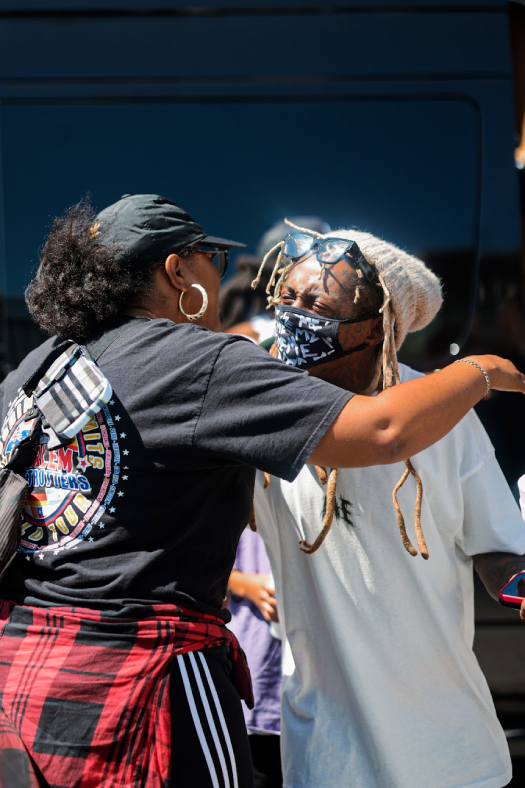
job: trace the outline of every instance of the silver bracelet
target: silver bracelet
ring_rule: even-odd
[[[491,387],[490,380],[489,376],[485,370],[481,365],[476,362],[472,360],[467,358],[457,359],[454,363],[464,362],[469,364],[475,367],[480,370],[484,377],[486,382],[486,387],[485,397],[489,392]]]

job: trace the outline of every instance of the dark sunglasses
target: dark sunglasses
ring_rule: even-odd
[[[211,255],[210,259],[217,269],[221,279],[225,276],[228,266],[228,249],[224,247],[191,246],[185,251],[192,252],[196,251],[201,252]]]
[[[370,284],[377,284],[379,280],[377,274],[365,258],[355,241],[341,238],[331,238],[319,239],[309,234],[300,232],[290,232],[284,239],[281,254],[293,260],[297,260],[304,256],[315,252],[318,261],[323,265],[333,265],[343,258],[348,260],[353,267],[360,270]]]

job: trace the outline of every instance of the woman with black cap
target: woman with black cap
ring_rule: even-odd
[[[106,400],[79,417],[77,433],[64,442],[46,421],[39,433],[35,461],[26,474],[31,486],[23,516],[21,548],[2,579],[0,689],[3,713],[24,744],[41,785],[60,786],[251,786],[252,780],[248,744],[238,695],[251,703],[249,678],[240,648],[225,626],[229,614],[221,609],[239,537],[251,515],[255,468],[292,481],[307,461],[327,467],[351,467],[394,462],[421,451],[451,429],[486,392],[488,387],[525,392],[525,378],[508,362],[493,356],[476,356],[430,376],[403,384],[372,398],[356,396],[281,363],[243,337],[219,334],[218,292],[230,248],[240,244],[210,236],[182,208],[157,195],[128,195],[96,216],[82,203],[56,222],[45,245],[37,274],[27,291],[28,308],[39,325],[54,336],[26,357],[0,386],[2,425],[0,448],[5,459],[22,436],[32,401],[22,389],[60,337],[85,345],[111,386]],[[82,399],[81,387],[70,391],[62,380],[61,401]],[[323,299],[321,283],[311,299]]]

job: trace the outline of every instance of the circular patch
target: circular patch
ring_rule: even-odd
[[[93,527],[100,519],[113,498],[120,474],[120,452],[117,433],[108,405],[91,419],[69,444],[55,449],[48,449],[49,436],[44,431],[39,433],[35,461],[24,473],[29,485],[29,493],[23,513],[21,552],[28,553],[41,550],[58,552],[88,538]],[[33,404],[21,391],[8,410],[0,439],[0,449],[6,457],[28,432],[32,424],[24,416]]]

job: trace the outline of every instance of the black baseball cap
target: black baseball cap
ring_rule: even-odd
[[[159,195],[153,194],[123,195],[120,200],[101,211],[97,216],[92,229],[92,237],[112,250],[116,259],[120,262],[146,263],[159,260],[171,253],[178,253],[194,244],[223,248],[244,247],[242,243],[208,235],[190,214],[173,202]]]

